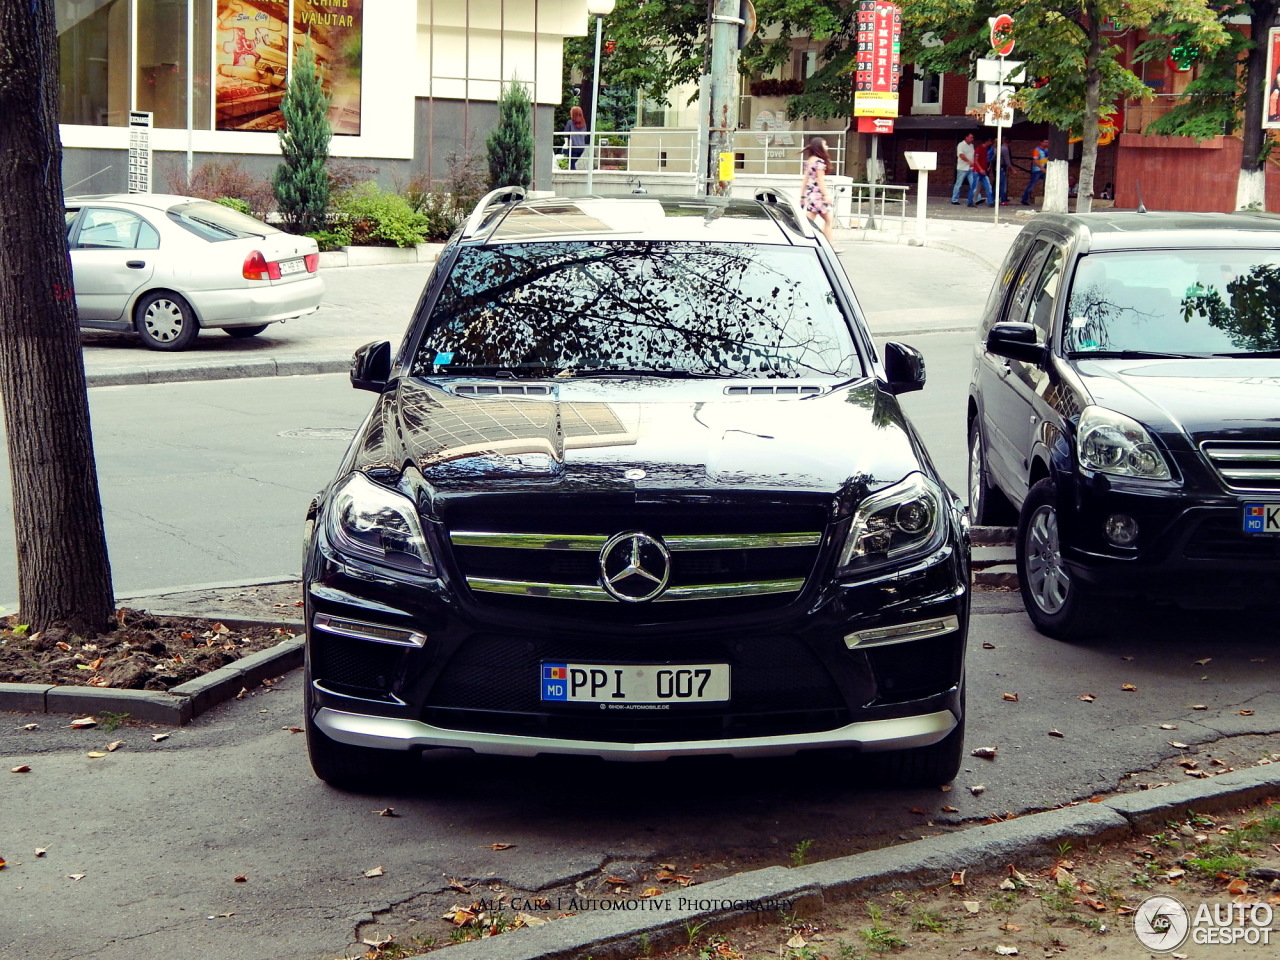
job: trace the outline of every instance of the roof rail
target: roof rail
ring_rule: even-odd
[[[788,221],[793,228],[804,237],[811,238],[816,235],[808,218],[804,216],[792,200],[782,192],[773,188],[759,188],[754,192],[753,199],[758,202],[773,208],[775,213]]]
[[[523,186],[512,186],[500,187],[488,193],[478,202],[466,221],[462,233],[463,239],[476,235],[490,207],[500,204],[507,205],[521,202],[525,197],[525,190]]]

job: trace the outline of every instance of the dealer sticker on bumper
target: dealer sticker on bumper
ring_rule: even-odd
[[[729,664],[691,664],[669,665],[543,663],[541,667],[541,700],[546,701],[591,703],[703,703],[729,700]]]
[[[1254,534],[1275,534],[1280,535],[1280,502],[1244,503],[1244,532]]]

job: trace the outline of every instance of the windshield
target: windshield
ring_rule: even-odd
[[[413,362],[412,373],[419,376],[474,373],[531,377],[605,375],[611,372],[650,373],[663,376],[801,377],[861,374],[862,370],[845,317],[814,250],[770,245],[616,241],[567,241],[463,248],[445,284]]]
[[[264,237],[281,231],[247,215],[222,204],[209,201],[196,201],[177,205],[166,211],[169,218],[191,232],[209,241],[217,241],[254,236]]]
[[[1094,254],[1082,258],[1076,272],[1066,316],[1065,348],[1073,352],[1152,352],[1184,356],[1273,354],[1280,349],[1280,251],[1236,249],[1172,250]]]

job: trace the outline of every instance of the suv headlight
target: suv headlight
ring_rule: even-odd
[[[1085,469],[1113,475],[1156,480],[1170,479],[1171,475],[1168,465],[1146,429],[1136,421],[1120,413],[1097,406],[1087,406],[1082,412],[1078,426],[1076,440],[1078,461]]]
[[[859,574],[926,554],[939,547],[945,535],[942,492],[939,486],[919,472],[914,472],[898,483],[870,496],[859,505],[853,517],[837,566],[837,575]]]
[[[406,497],[374,482],[362,473],[355,472],[340,481],[331,497],[326,519],[326,526],[331,542],[342,552],[381,564],[432,576],[436,570],[414,504]]]

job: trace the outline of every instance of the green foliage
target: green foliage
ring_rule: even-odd
[[[331,230],[312,231],[304,235],[316,240],[320,251],[324,252],[337,250],[344,246],[351,245],[352,237],[350,228],[344,225],[338,224]]]
[[[516,185],[528,187],[532,180],[533,149],[532,122],[532,105],[525,87],[513,77],[512,81],[504,85],[501,97],[498,102],[499,116],[498,125],[487,138],[487,148],[491,188]]]
[[[252,210],[250,205],[247,201],[234,197],[225,197],[217,197],[214,202],[247,215],[252,215]]]
[[[107,732],[112,732],[119,728],[122,723],[130,718],[131,715],[127,712],[100,711],[102,718],[103,716],[102,727]]]
[[[196,166],[188,178],[183,166],[173,167],[167,172],[166,179],[170,193],[221,202],[233,198],[246,204],[248,213],[259,219],[266,219],[275,206],[274,192],[270,183],[245,171],[238,160],[225,161],[209,161]]]
[[[276,169],[273,183],[280,212],[289,228],[295,232],[308,232],[323,228],[326,220],[330,193],[328,173],[326,169],[332,132],[327,118],[329,102],[322,90],[310,41],[297,52],[281,108],[288,128],[279,135],[283,161]]]
[[[810,838],[799,841],[795,846],[790,853],[790,861],[792,867],[800,867],[806,864],[809,851],[814,841]]]
[[[334,216],[328,230],[331,234],[346,235],[346,244],[407,247],[426,240],[430,223],[426,215],[413,209],[405,198],[398,193],[383,190],[372,182],[366,182],[336,195],[333,202]]]

